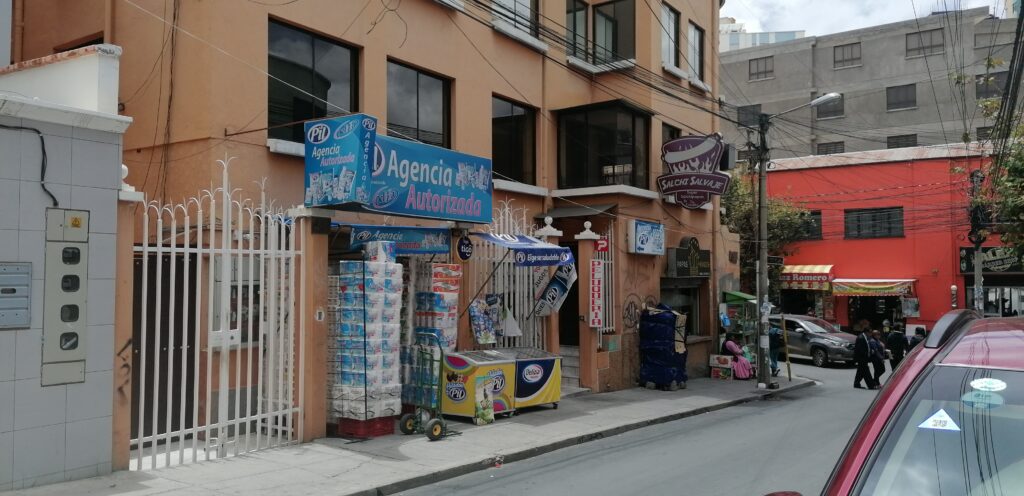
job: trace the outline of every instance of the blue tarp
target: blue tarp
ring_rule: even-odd
[[[509,249],[513,251],[515,266],[561,266],[574,264],[574,258],[569,248],[547,243],[525,235],[517,235],[482,233],[471,233],[472,235],[489,242]]]

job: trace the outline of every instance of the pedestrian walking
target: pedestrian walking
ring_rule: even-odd
[[[897,323],[892,331],[886,339],[886,345],[890,353],[890,362],[891,368],[894,372],[896,367],[900,364],[907,351],[908,345],[907,337],[903,331],[903,324]]]
[[[871,374],[868,364],[870,361],[870,344],[867,331],[862,331],[855,340],[854,355],[854,361],[856,365],[856,371],[854,387],[862,389],[866,386],[861,384],[864,380],[868,389],[876,389],[877,387]]]
[[[926,332],[923,328],[919,328],[915,330],[915,334],[909,341],[908,349],[907,353],[909,353],[913,348],[926,339]]]
[[[778,358],[784,345],[784,341],[781,328],[772,324],[769,330],[769,354],[771,371],[771,375],[774,377],[780,373],[780,369],[778,363]]]
[[[878,330],[871,331],[870,346],[871,350],[870,357],[874,374],[873,379],[876,386],[880,385],[880,378],[885,372],[885,365],[886,349],[882,339],[881,332]]]

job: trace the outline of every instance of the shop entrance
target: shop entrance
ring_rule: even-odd
[[[881,329],[884,320],[894,321],[902,317],[902,308],[899,296],[881,296],[877,297],[861,296],[859,297],[849,297],[849,305],[848,312],[850,325],[856,329],[860,327],[859,323],[864,319],[870,325],[870,329]]]
[[[573,284],[569,289],[566,298],[558,312],[559,324],[559,345],[568,346],[578,347],[580,342],[579,284]],[[560,243],[560,246],[568,247],[572,252],[574,259],[578,261],[578,243]]]

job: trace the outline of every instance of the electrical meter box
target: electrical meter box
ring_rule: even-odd
[[[89,211],[49,208],[46,215],[46,236],[44,282],[42,364],[42,386],[81,382],[85,381],[85,371],[87,318]]]
[[[32,267],[30,262],[0,262],[0,330],[9,329],[26,329],[30,327],[31,319],[31,297]]]

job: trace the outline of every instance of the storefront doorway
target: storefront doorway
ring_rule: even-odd
[[[580,343],[580,331],[579,284],[573,284],[569,289],[567,296],[561,308],[558,312],[559,324],[559,344],[565,346],[570,346],[577,347]],[[560,246],[567,247],[571,250],[575,260],[579,260],[577,243],[560,243]]]
[[[881,329],[884,320],[895,321],[902,318],[902,306],[899,296],[859,296],[849,298],[848,312],[850,325],[855,329],[862,320],[866,320],[870,325],[870,329]]]

